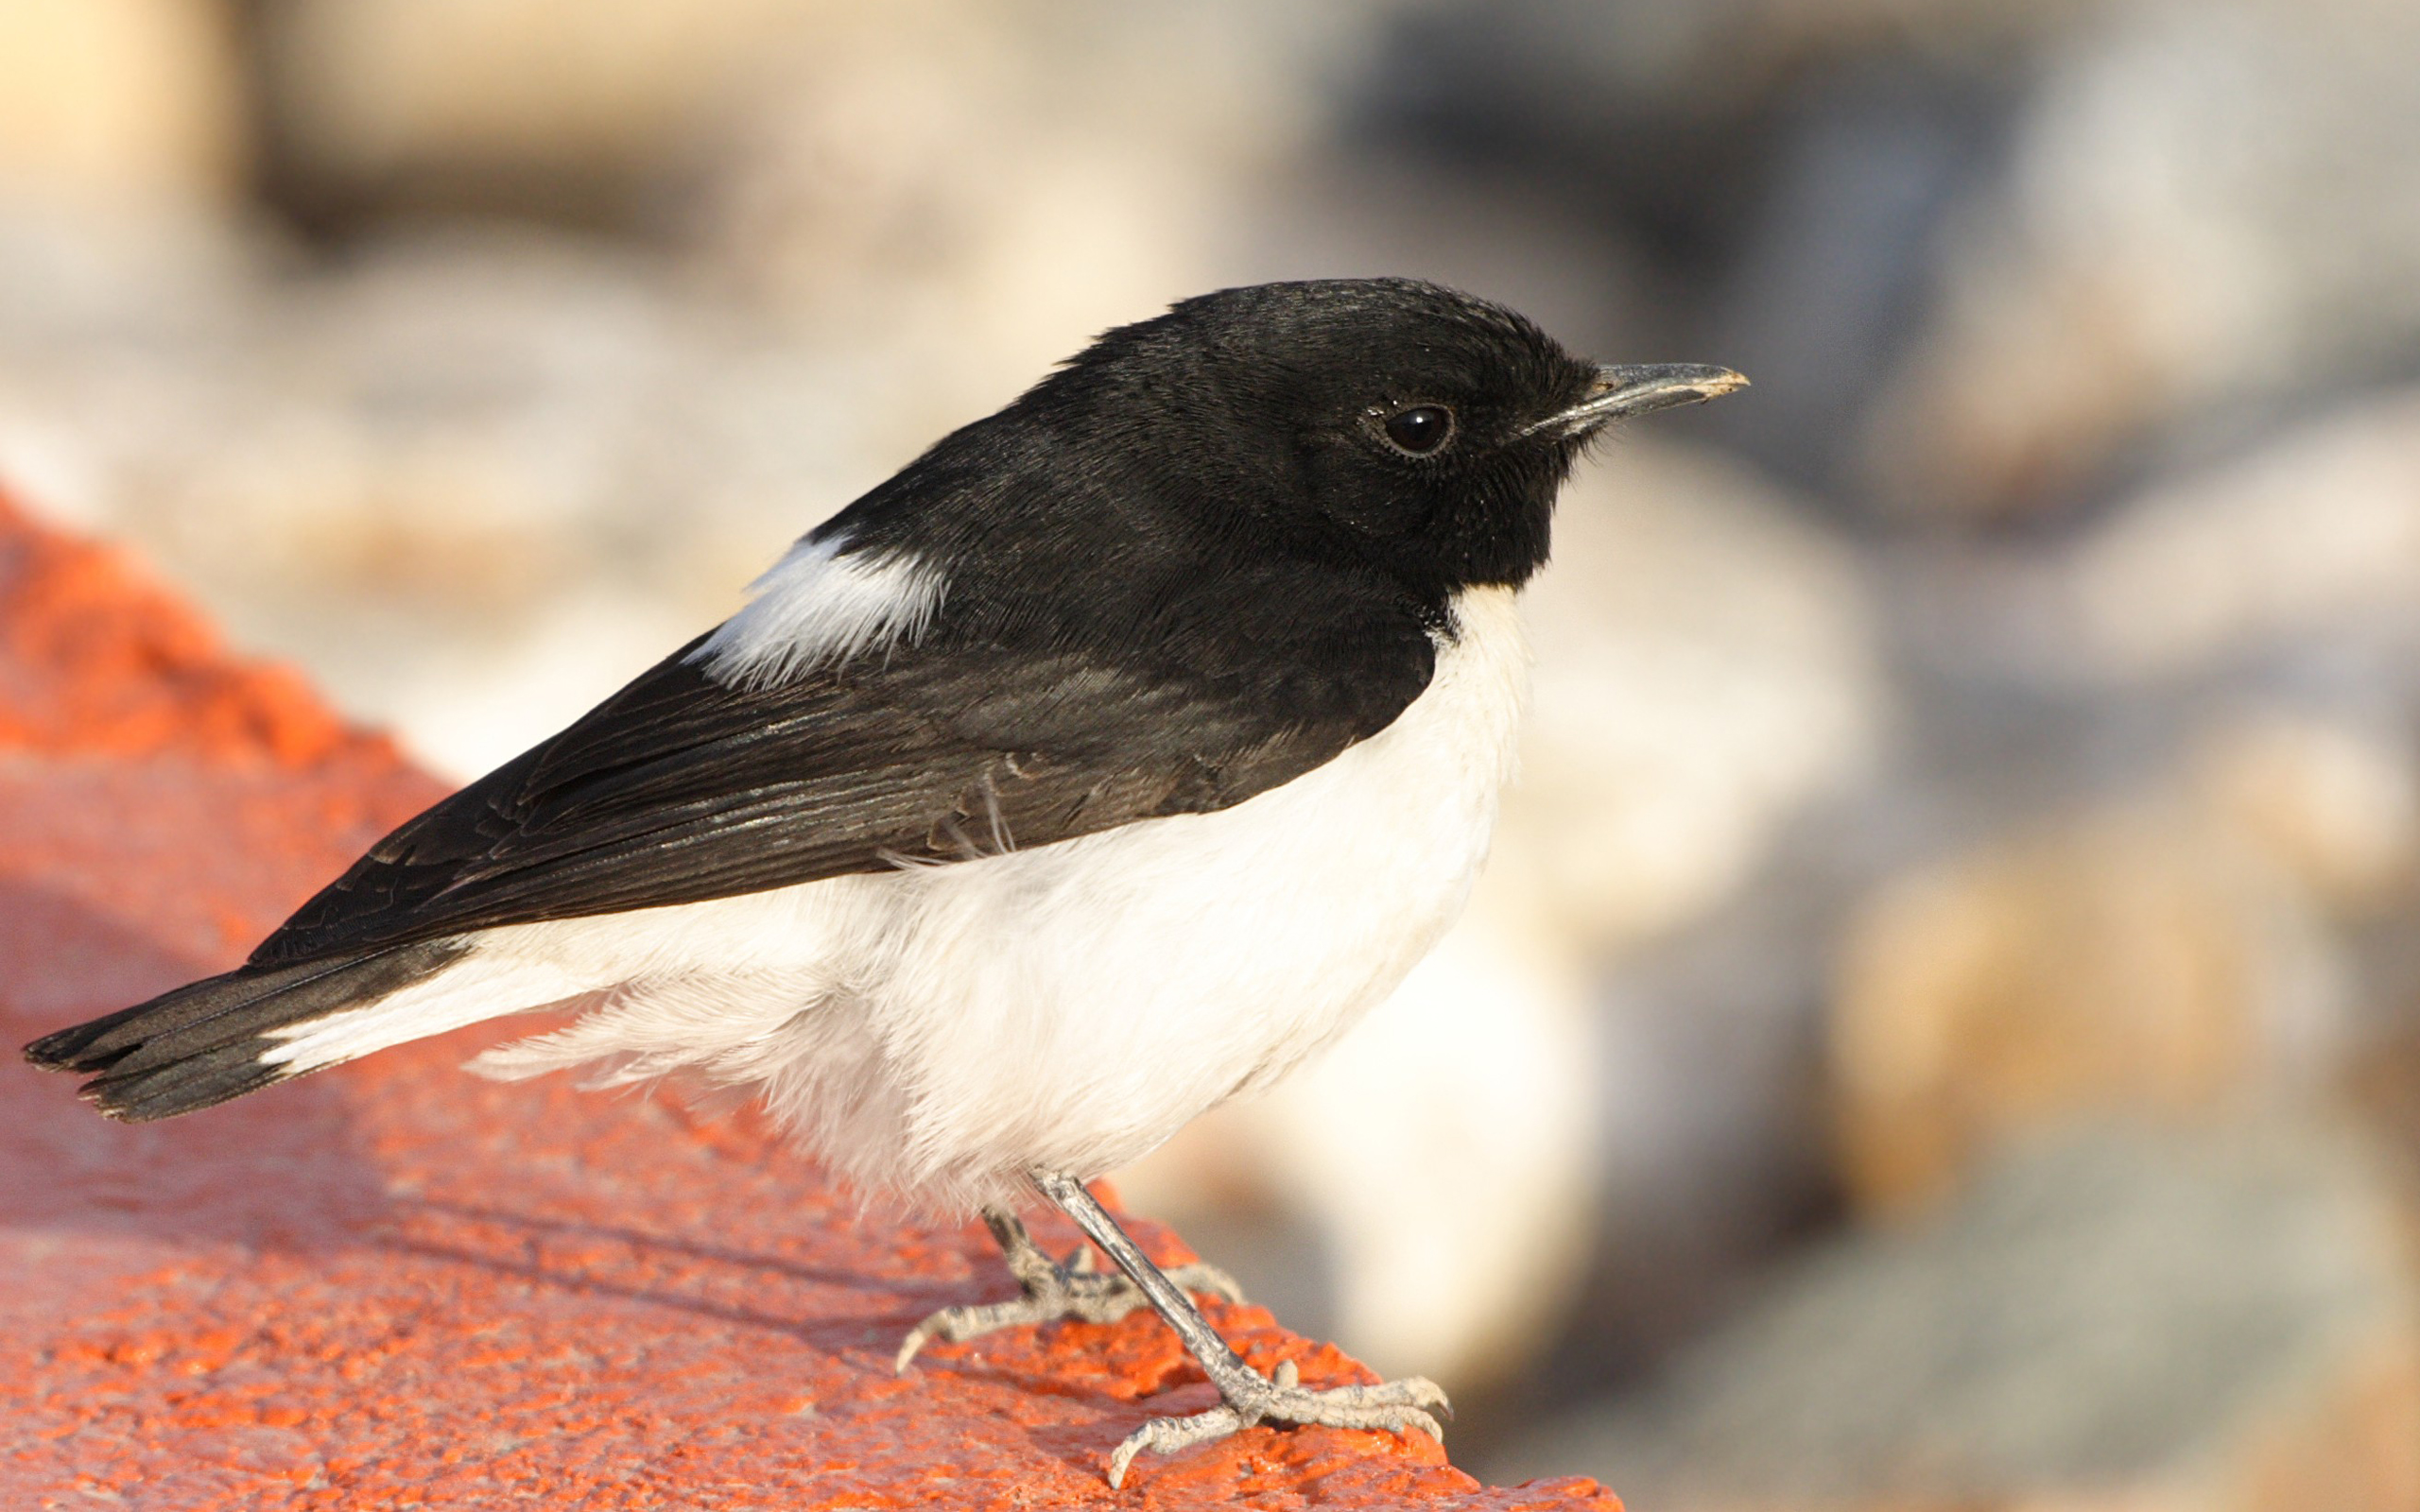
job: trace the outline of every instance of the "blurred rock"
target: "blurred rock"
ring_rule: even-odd
[[[1854,1199],[1870,1208],[1897,1211],[1938,1197],[1997,1145],[2090,1110],[2207,1114],[2283,1087],[2308,1086],[2344,1025],[2346,989],[2342,962],[2308,897],[2249,846],[2183,802],[2145,800],[2085,814],[1892,882],[1860,908],[1844,936],[1833,996],[1828,1055],[1843,1178]]]
[[[692,162],[752,99],[766,64],[811,26],[843,24],[850,9],[821,0],[276,0],[262,9],[268,94],[282,165],[307,210],[321,215],[471,205],[625,220],[650,184]]]
[[[1682,421],[1848,508],[1974,520],[2095,498],[2143,464],[2296,404],[2405,373],[2420,320],[2419,119],[2401,62],[2420,48],[2420,11],[2370,0],[2070,1],[2027,6],[1989,0],[1728,0],[1677,8],[1646,0],[1512,0],[1406,7],[1387,30],[1356,102],[1367,144],[1420,158],[1431,179],[1522,186],[1623,251],[1657,291],[1602,336],[1703,350],[1757,375],[1762,397]]]
[[[2108,520],[2074,544],[2061,567],[2056,620],[2075,637],[2052,653],[2075,673],[2110,679],[2139,679],[2216,671],[2298,640],[2389,636],[2405,644],[2420,639],[2420,391],[2405,387],[2356,402],[2276,438],[2249,455],[2163,481],[2115,507]]]
[[[1834,503],[1864,504],[1858,438],[1876,398],[1925,318],[1945,216],[1993,171],[2029,62],[2100,0],[2014,6],[1989,0],[1716,0],[1683,6],[1635,0],[1465,0],[1402,7],[1355,92],[1356,144],[1373,156],[1412,159],[1417,180],[1482,210],[1521,191],[1539,207],[1527,217],[1566,242],[1575,224],[1594,232],[1599,250],[1567,268],[1582,274],[1608,265],[1650,293],[1619,303],[1582,337],[1609,348],[1702,352],[1758,376],[1752,400],[1668,422],[1741,452],[1771,474]]]
[[[1916,1228],[1841,1238],[1784,1270],[1758,1299],[1686,1354],[1653,1393],[1580,1413],[1486,1466],[1514,1476],[1548,1466],[1598,1474],[1637,1503],[1680,1511],[1790,1505],[1920,1509],[2125,1507],[2174,1512],[2398,1512],[2420,1500],[2420,1337],[2402,1212],[2360,1145],[2306,1130],[2262,1125],[2185,1137],[2107,1128],[2032,1147],[2000,1162],[1956,1205]]]
[[[430,212],[503,211],[635,232],[688,255],[690,272],[818,344],[883,346],[925,361],[925,406],[901,420],[920,434],[996,406],[1098,331],[1225,281],[1252,255],[1254,178],[1316,129],[1315,68],[1375,0],[1298,16],[1278,4],[1137,8],[1083,0],[1014,8],[980,0],[909,0],[873,8],[814,0],[297,0],[272,10],[267,47],[286,198],[307,222],[346,228]]]
[[[155,206],[225,202],[240,188],[251,149],[246,91],[229,0],[10,0],[0,8],[0,196],[35,198],[83,208],[123,212]]]
[[[1508,790],[1493,868],[1524,892],[1529,907],[1552,932],[1592,952],[1669,929],[1735,892],[1761,859],[1779,824],[1817,797],[1839,790],[1865,772],[1884,739],[1889,707],[1865,584],[1854,558],[1798,504],[1743,469],[1704,452],[1634,438],[1578,473],[1557,510],[1554,562],[1524,596],[1535,651],[1534,690],[1517,782]]]
[[[2358,918],[2398,899],[2420,846],[2420,768],[2407,739],[2297,709],[2247,707],[2205,733],[2191,774],[2202,802],[2212,814],[2333,911]]]
[[[1976,188],[1942,240],[1937,308],[1871,423],[1868,472],[1884,497],[1911,511],[1981,515],[2065,499],[2120,455],[2222,404],[2239,412],[2398,369],[2420,325],[2420,114],[2405,63],[2420,46],[2420,10],[2373,0],[2225,0],[2198,6],[2139,0],[2107,7],[2061,40],[2031,87],[2005,169]]]
[[[728,281],[821,340],[888,343],[925,360],[934,416],[994,409],[1095,333],[1212,286],[1268,278],[1408,270],[1389,261],[1334,266],[1305,257],[1288,215],[1318,225],[1330,207],[1284,204],[1270,181],[1314,147],[1323,133],[1320,73],[1392,0],[1304,8],[1261,1],[1209,8],[1059,0],[1038,8],[921,0],[914,5],[834,9],[771,66],[771,83],[686,191],[695,223],[686,239],[704,275]]]
[[[34,501],[132,539],[206,602],[248,645],[306,662],[354,713],[401,725],[415,749],[464,776],[517,751],[736,605],[741,587],[793,538],[912,455],[883,442],[897,384],[879,351],[825,358],[767,337],[737,310],[689,291],[658,262],[575,238],[534,232],[391,237],[326,270],[294,271],[281,258],[223,241],[99,249],[68,235],[1,235],[0,408],[0,465]]]

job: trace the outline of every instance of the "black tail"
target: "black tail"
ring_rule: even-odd
[[[282,1043],[268,1032],[374,1002],[441,969],[467,952],[464,944],[441,940],[393,947],[367,954],[263,967],[247,967],[184,986],[142,1004],[46,1036],[25,1048],[27,1059],[46,1069],[96,1074],[78,1091],[107,1116],[129,1122],[150,1121],[210,1107],[299,1074],[289,1063],[264,1063],[261,1057]]]

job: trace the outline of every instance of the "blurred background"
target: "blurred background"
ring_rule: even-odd
[[[458,778],[513,753],[730,609],[787,541],[1107,327],[1217,284],[1324,274],[1416,273],[1507,301],[1600,358],[1723,362],[1754,377],[1748,394],[1640,427],[1582,472],[1535,601],[1537,714],[1496,856],[1466,923],[1362,1032],[1273,1097],[1211,1117],[1121,1181],[1301,1328],[1454,1390],[1456,1459],[1490,1478],[1592,1472],[1644,1507],[2420,1508],[2420,1317],[2411,1252],[2420,1136],[2420,17],[2409,0],[0,0],[0,483],[53,519],[130,541],[258,650],[289,659]]]

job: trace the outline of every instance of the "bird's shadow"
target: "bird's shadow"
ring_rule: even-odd
[[[904,1302],[940,1306],[1014,1289],[1004,1268],[995,1279],[977,1270],[963,1281],[902,1277],[805,1263],[787,1257],[714,1245],[617,1224],[549,1217],[441,1198],[417,1197],[398,1200],[389,1211],[389,1217],[433,1216],[461,1224],[494,1228],[517,1236],[524,1253],[544,1254],[543,1239],[605,1243],[626,1248],[642,1257],[650,1253],[746,1272],[767,1274],[796,1282],[898,1297]],[[574,1288],[594,1284],[594,1277],[573,1269],[537,1263],[507,1261],[498,1252],[466,1245],[437,1246],[398,1236],[385,1241],[391,1246],[417,1245],[431,1251],[440,1248],[467,1262],[493,1265]]]

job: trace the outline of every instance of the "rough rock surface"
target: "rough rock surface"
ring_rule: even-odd
[[[1207,1450],[1141,1464],[1122,1496],[1102,1481],[1104,1455],[1144,1415],[1205,1407],[1210,1390],[1155,1319],[1020,1332],[981,1346],[935,1349],[904,1379],[888,1365],[901,1332],[927,1310],[1004,1290],[979,1228],[925,1228],[860,1210],[747,1119],[701,1120],[659,1100],[583,1094],[568,1085],[493,1086],[455,1073],[477,1036],[425,1043],[168,1125],[125,1127],[91,1116],[58,1077],[0,1066],[0,1504],[214,1507],[543,1504],[591,1507],[1201,1504],[1617,1508],[1592,1482],[1563,1480],[1490,1491],[1451,1467],[1434,1444],[1361,1432],[1256,1430]],[[0,502],[0,1026],[12,1043],[230,961],[327,873],[439,790],[381,738],[343,727],[293,678],[229,659],[206,626],[108,551],[43,533]],[[1296,1359],[1307,1383],[1369,1379],[1361,1366],[1244,1306],[1213,1316],[1257,1366]],[[1144,1223],[1138,1237],[1165,1260],[1184,1253],[1167,1231]]]

